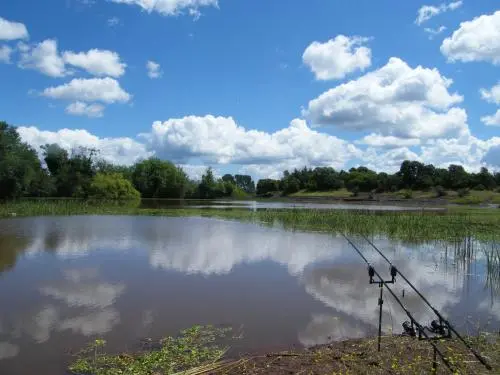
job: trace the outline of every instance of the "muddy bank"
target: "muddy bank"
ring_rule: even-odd
[[[431,373],[433,366],[433,349],[429,342],[402,336],[391,336],[382,338],[381,352],[377,352],[377,338],[372,338],[343,341],[307,349],[302,349],[258,355],[245,355],[236,360],[227,362],[218,369],[208,372],[214,374],[426,374]],[[455,373],[466,374],[500,374],[500,335],[489,335],[478,338],[469,338],[470,343],[485,357],[494,370],[489,371],[467,350],[464,345],[456,340],[444,340],[437,343],[450,364]],[[451,373],[438,356],[437,374],[447,374]]]

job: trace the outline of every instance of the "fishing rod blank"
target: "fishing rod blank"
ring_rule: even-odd
[[[404,280],[420,297],[432,310],[436,314],[439,319],[447,325],[448,329],[452,331],[473,354],[488,370],[492,370],[492,368],[484,358],[473,348],[470,345],[456,330],[447,319],[444,318],[440,313],[420,292],[392,263],[382,252],[379,248],[372,243],[366,236],[362,235],[362,236],[382,257],[388,262],[390,266],[396,268],[397,272]]]
[[[368,265],[370,277],[372,277],[372,274],[377,276],[380,280],[380,285],[384,285],[394,298],[406,314],[411,321],[417,328],[420,334],[422,334],[427,339],[434,350],[434,355],[438,354],[444,363],[451,373],[455,374],[455,372],[446,358],[436,345],[432,342],[430,338],[425,332],[422,326],[412,315],[388,285],[385,283],[380,275],[370,263],[367,259],[362,253],[348,237],[344,234],[342,234],[346,240],[356,251],[367,264]],[[435,370],[437,364],[434,359],[433,367]]]

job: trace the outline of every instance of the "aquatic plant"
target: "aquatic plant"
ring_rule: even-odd
[[[228,348],[217,343],[225,338],[230,329],[217,328],[210,326],[194,326],[181,332],[177,337],[167,337],[160,341],[158,347],[151,345],[145,350],[131,354],[108,354],[104,352],[106,341],[99,339],[95,340],[82,350],[76,354],[76,360],[69,366],[69,370],[75,375],[107,375],[128,374],[132,375],[147,374],[153,374],[172,375],[178,373],[183,373],[197,368],[212,369],[217,367]]]

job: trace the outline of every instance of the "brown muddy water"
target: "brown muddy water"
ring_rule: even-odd
[[[378,288],[369,284],[365,265],[344,239],[326,234],[297,232],[245,223],[201,218],[105,216],[75,216],[65,217],[22,218],[0,220],[0,375],[64,374],[72,353],[97,336],[106,339],[110,350],[138,350],[141,339],[148,337],[157,339],[196,324],[228,325],[244,335],[232,349],[234,353],[282,349],[294,346],[310,346],[331,341],[377,334]],[[500,328],[500,281],[498,264],[487,261],[500,251],[499,245],[464,239],[448,242],[412,244],[375,237],[375,242],[422,292],[464,333],[474,334],[481,330],[497,332]],[[399,279],[393,289],[401,296],[405,290],[404,302],[422,323],[427,324],[435,317]],[[383,326],[385,332],[401,333],[401,323],[407,318],[392,299],[385,295]],[[387,274],[388,266],[358,237],[356,242],[381,273]]]

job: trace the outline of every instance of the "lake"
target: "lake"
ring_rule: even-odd
[[[141,202],[141,208],[194,208],[230,209],[234,208],[254,210],[267,209],[310,209],[341,210],[386,211],[444,211],[444,208],[434,207],[425,207],[412,204],[393,203],[383,204],[376,202],[364,202],[332,203],[327,200],[317,202],[305,201],[289,201],[257,200],[197,200],[163,199],[143,199]]]
[[[109,350],[138,350],[142,338],[160,338],[196,324],[229,325],[244,336],[233,345],[232,355],[247,352],[284,349],[293,346],[311,346],[331,341],[377,334],[378,286],[369,286],[366,266],[343,238],[326,234],[288,231],[275,227],[205,218],[104,216],[19,218],[0,220],[0,374],[63,374],[71,357],[68,353],[76,351],[96,337],[106,338]],[[500,328],[499,274],[487,273],[486,253],[498,250],[498,244],[482,243],[469,239],[452,242],[412,244],[375,237],[374,241],[401,270],[460,331],[473,334],[480,329],[497,332]],[[434,318],[431,312],[402,281],[398,280],[393,290],[400,295],[405,294],[403,301],[421,322],[427,324]],[[385,332],[401,333],[401,323],[408,319],[386,292],[384,305],[383,326]],[[354,238],[362,251],[381,273],[387,274],[388,268],[360,238]],[[469,257],[463,257],[464,250],[472,250]]]

